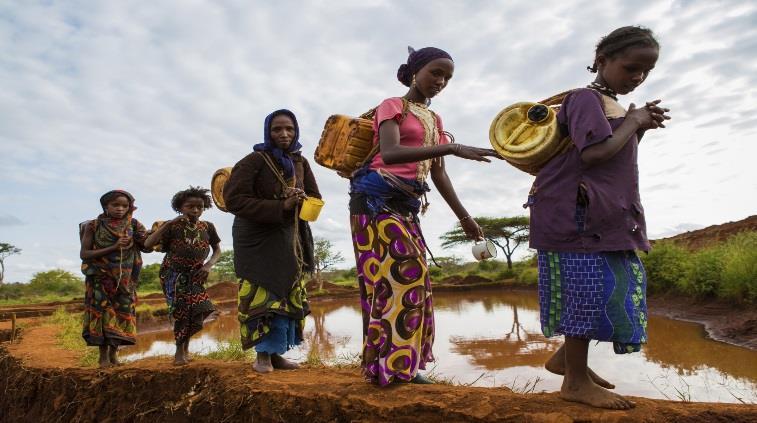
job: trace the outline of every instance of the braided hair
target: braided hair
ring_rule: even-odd
[[[177,192],[173,197],[171,201],[171,205],[174,211],[181,214],[181,208],[188,198],[198,198],[203,200],[203,208],[206,210],[212,208],[212,200],[208,190],[198,186],[196,187],[190,186],[189,189]]]
[[[595,54],[595,59],[592,66],[587,66],[587,70],[592,73],[596,73],[598,71],[596,57],[601,54],[608,58],[612,58],[631,47],[653,47],[659,49],[659,44],[652,31],[648,28],[640,26],[626,26],[614,30],[606,36],[602,37],[596,47]]]

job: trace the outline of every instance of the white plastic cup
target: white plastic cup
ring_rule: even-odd
[[[497,251],[493,242],[486,240],[484,241],[477,241],[472,247],[472,253],[475,259],[479,261],[497,257]]]

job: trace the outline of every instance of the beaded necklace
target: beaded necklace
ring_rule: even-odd
[[[611,98],[616,101],[618,100],[616,92],[608,87],[595,81],[588,85],[587,87],[595,90]]]
[[[192,224],[191,221],[187,220],[187,224],[183,228],[183,232],[186,244],[193,245],[202,241],[201,232],[199,227],[199,221]]]

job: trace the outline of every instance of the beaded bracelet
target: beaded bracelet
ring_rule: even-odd
[[[469,219],[471,219],[471,216],[470,215],[466,215],[465,217],[459,219],[460,224],[461,223]]]

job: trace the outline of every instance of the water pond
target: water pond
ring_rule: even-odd
[[[436,340],[434,346],[436,362],[431,364],[433,374],[456,383],[487,387],[507,386],[519,391],[558,391],[562,378],[543,370],[542,364],[561,345],[561,338],[545,338],[540,331],[537,295],[531,292],[488,290],[462,293],[435,293]],[[676,400],[757,403],[757,352],[708,339],[701,325],[651,315],[649,323],[649,342],[639,354],[615,355],[609,343],[591,344],[589,363],[596,372],[616,384],[616,392],[629,395]],[[361,317],[357,298],[316,302],[312,304],[312,313],[307,319],[305,332],[307,342],[286,354],[291,359],[303,361],[315,351],[322,360],[343,360],[358,355],[361,345]],[[224,312],[213,321],[207,322],[203,331],[192,339],[189,351],[202,354],[213,351],[221,342],[237,338],[239,326],[233,309]],[[149,356],[174,354],[172,331],[166,330],[141,334],[136,346],[125,348],[122,353],[128,361]]]

